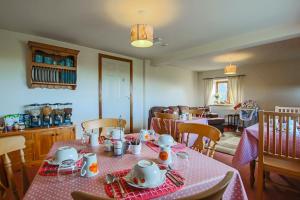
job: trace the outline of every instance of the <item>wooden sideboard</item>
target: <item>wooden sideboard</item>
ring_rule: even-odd
[[[76,136],[75,124],[70,126],[64,126],[45,128],[29,128],[22,131],[14,131],[0,134],[0,138],[5,137],[9,137],[13,136],[20,135],[24,136],[26,140],[26,147],[24,151],[26,163],[30,164],[31,163],[36,163],[40,162],[45,159],[50,149],[55,142],[60,141],[75,140]],[[9,154],[12,161],[13,169],[17,171],[20,167],[20,157],[19,152],[13,152]]]

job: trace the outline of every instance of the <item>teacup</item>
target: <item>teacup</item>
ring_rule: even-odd
[[[150,135],[148,131],[144,129],[143,128],[140,132],[140,140],[142,141],[146,141],[150,140]]]
[[[159,146],[165,145],[172,146],[174,145],[174,140],[172,136],[167,134],[163,134],[159,136],[158,143]]]
[[[99,172],[98,166],[97,157],[95,153],[88,153],[83,156],[83,164],[81,170],[80,175],[86,177],[92,177],[98,174]]]
[[[72,147],[68,146],[64,146],[59,148],[58,148],[56,152],[55,153],[54,158],[54,162],[57,163],[61,163],[63,161],[71,159],[75,161],[79,160],[78,159],[78,154],[76,149]]]
[[[165,172],[164,170],[161,171],[156,163],[152,161],[144,160],[140,160],[133,168],[130,173],[131,177],[132,180],[134,184],[145,187],[149,187],[157,185],[161,183],[162,179],[162,177]]]

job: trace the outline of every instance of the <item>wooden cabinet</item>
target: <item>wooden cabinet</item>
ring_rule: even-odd
[[[63,126],[61,127],[38,128],[27,129],[23,131],[15,131],[7,133],[0,133],[0,137],[9,137],[17,135],[23,135],[26,140],[26,147],[24,151],[25,157],[27,163],[38,162],[44,160],[49,152],[52,146],[55,142],[62,141],[75,140],[75,136],[76,134],[75,130],[75,126]],[[13,152],[9,154],[12,161],[14,171],[18,169],[20,165],[20,157],[18,152]]]
[[[48,129],[43,130],[38,134],[34,134],[35,140],[34,138],[35,144],[35,151],[34,159],[37,160],[41,160],[45,159],[46,156],[54,143],[58,141],[63,141],[74,140],[75,138],[75,128],[73,127],[65,127],[63,128],[59,127],[57,128],[48,130]]]
[[[45,158],[55,141],[55,131],[53,130],[42,130],[40,133],[36,134],[34,134],[34,142],[35,140],[34,149],[34,160],[41,160],[44,158]]]

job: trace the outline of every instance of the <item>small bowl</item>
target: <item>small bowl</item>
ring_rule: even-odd
[[[161,146],[166,145],[173,146],[175,142],[174,141],[173,137],[171,135],[163,134],[164,135],[160,135],[158,141],[158,145]]]
[[[58,163],[62,163],[60,162],[71,159],[75,161],[79,160],[78,159],[78,154],[76,149],[72,147],[67,146],[63,146],[63,147],[58,148],[56,152],[55,151],[54,162]]]
[[[133,168],[131,171],[131,177],[134,183],[134,184],[145,187],[150,187],[154,186],[158,184],[162,181],[162,173],[158,166],[155,162],[146,160],[140,160]]]

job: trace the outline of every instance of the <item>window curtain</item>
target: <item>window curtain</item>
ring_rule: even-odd
[[[228,84],[229,92],[232,104],[235,105],[239,103],[242,103],[242,78],[244,77],[240,76],[235,76],[237,77],[228,77]]]
[[[213,79],[205,79],[204,82],[204,102],[205,106],[207,106],[211,104],[212,102],[213,85]]]

